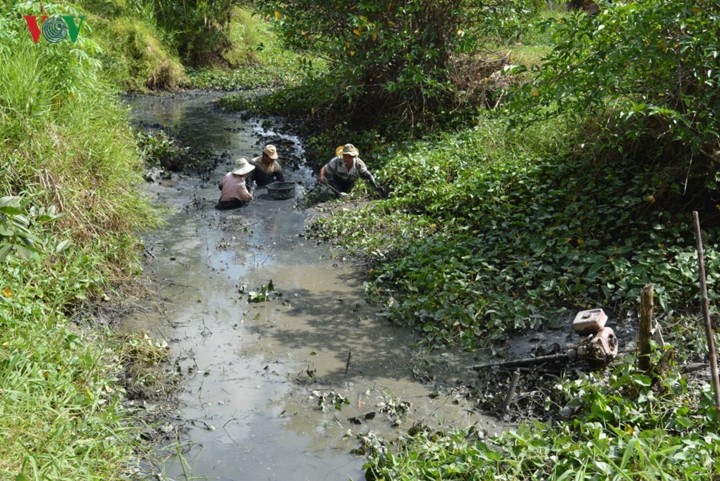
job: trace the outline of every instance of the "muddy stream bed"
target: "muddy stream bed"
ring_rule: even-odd
[[[166,225],[145,237],[146,253],[145,275],[155,296],[152,308],[139,309],[123,321],[123,329],[145,331],[169,344],[174,368],[180,375],[179,406],[165,425],[167,461],[152,479],[265,480],[362,480],[365,458],[350,451],[361,446],[357,436],[373,433],[394,440],[418,422],[436,431],[473,426],[491,435],[507,428],[495,418],[483,416],[467,392],[468,365],[481,361],[474,353],[428,352],[415,346],[417,339],[412,331],[395,327],[377,315],[380,308],[367,303],[363,289],[364,274],[359,260],[340,250],[305,237],[305,228],[320,211],[297,209],[296,199],[272,200],[259,188],[254,201],[245,208],[220,212],[213,208],[219,194],[217,183],[236,157],[256,157],[266,142],[278,145],[287,180],[297,182],[296,198],[316,183],[310,168],[304,164],[302,145],[295,137],[283,134],[281,124],[267,119],[248,119],[218,110],[213,103],[218,94],[200,92],[180,95],[140,96],[127,99],[136,124],[164,128],[181,140],[222,160],[209,175],[177,175],[147,183],[147,191],[158,204],[167,208]],[[265,302],[249,302],[252,296],[266,296]]]

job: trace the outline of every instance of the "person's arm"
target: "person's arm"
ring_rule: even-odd
[[[328,164],[327,164],[323,166],[320,171],[319,181],[324,184],[325,183],[327,183],[327,168]]]
[[[278,164],[278,168],[275,173],[275,177],[278,182],[283,182],[285,181],[283,171],[282,173],[282,169]]]
[[[246,182],[249,177],[248,175],[245,180],[240,183],[239,187],[239,191],[238,193],[241,201],[248,202],[252,200],[253,200],[253,196],[248,187]]]
[[[363,161],[357,158],[356,168],[357,167],[360,176],[367,181],[371,183],[371,184],[376,190],[380,191],[380,187],[377,183],[374,177],[367,168]]]

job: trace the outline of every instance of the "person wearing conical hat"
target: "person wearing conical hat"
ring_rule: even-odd
[[[342,149],[338,149],[337,155],[321,168],[319,179],[321,183],[330,185],[336,192],[347,193],[351,191],[355,184],[357,177],[361,177],[372,184],[376,190],[381,191],[375,179],[359,156],[359,150],[352,144],[345,144]]]
[[[251,164],[257,168],[250,174],[250,180],[255,182],[257,187],[262,187],[273,182],[284,182],[284,177],[281,166],[277,160],[278,156],[277,150],[274,145],[268,144],[264,148],[261,156],[256,157],[251,160]]]
[[[236,168],[224,175],[219,184],[219,188],[221,191],[221,196],[215,208],[221,210],[238,208],[243,206],[250,202],[253,198],[247,187],[247,181],[248,175],[256,168],[244,158],[241,158],[236,161]]]

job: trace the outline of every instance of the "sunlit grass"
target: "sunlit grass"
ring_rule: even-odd
[[[143,168],[128,123],[127,113],[119,104],[114,88],[107,82],[93,53],[95,44],[89,39],[79,44],[34,45],[7,31],[0,34],[0,153],[1,162],[0,197],[13,196],[19,199],[17,210],[7,214],[25,220],[37,253],[23,258],[16,249],[0,262],[0,480],[119,480],[133,454],[135,433],[121,404],[122,394],[116,381],[120,368],[117,355],[106,347],[100,336],[89,338],[70,325],[67,316],[78,302],[100,297],[117,281],[139,267],[137,233],[159,222],[148,202],[137,193]],[[5,215],[0,217],[0,247],[14,238]],[[51,212],[61,215],[54,220],[41,220]]]

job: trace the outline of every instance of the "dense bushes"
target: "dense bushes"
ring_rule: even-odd
[[[579,14],[548,20],[544,26],[552,35],[554,48],[534,75],[509,105],[509,111],[517,123],[563,115],[590,126],[587,137],[581,140],[588,145],[604,145],[604,151],[653,166],[666,178],[663,186],[653,193],[655,200],[670,205],[679,203],[705,210],[706,216],[713,215],[716,225],[720,220],[714,206],[720,202],[717,174],[720,163],[720,117],[720,83],[718,25],[720,14],[715,1],[678,2],[671,0],[652,0],[640,2],[618,2],[603,4],[600,13],[591,17]]]
[[[310,78],[292,106],[302,105],[306,113],[313,116],[313,124],[327,130],[333,144],[342,136],[359,135],[362,130],[376,130],[381,137],[391,137],[395,134],[422,133],[434,126],[463,123],[479,104],[497,102],[496,91],[489,87],[491,76],[502,70],[507,59],[492,52],[498,43],[521,34],[537,11],[539,3],[532,0],[517,0],[492,4],[473,0],[352,2],[344,0],[325,2],[295,0],[254,2],[255,8],[276,25],[285,44],[297,51],[324,60],[323,69],[318,69],[316,61],[308,60],[302,64]],[[322,99],[316,95],[318,82],[324,85]]]

